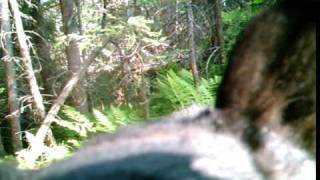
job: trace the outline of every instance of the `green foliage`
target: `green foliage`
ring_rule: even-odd
[[[7,162],[15,162],[16,161],[15,156],[11,155],[7,155],[5,156],[0,159],[0,163]]]
[[[132,123],[142,118],[141,112],[135,107],[129,104],[129,105],[118,106],[116,107],[111,105],[109,109],[106,110],[106,114],[107,116],[117,127],[129,124],[130,123]]]
[[[110,58],[110,60],[97,58],[96,67],[107,67],[103,73],[97,75],[97,77],[91,76],[92,80],[90,86],[92,101],[97,105],[109,106],[112,105],[134,103],[138,104],[140,99],[139,94],[139,88],[141,88],[144,76],[145,67],[156,67],[162,64],[166,64],[171,61],[177,61],[176,58],[178,52],[172,49],[167,49],[168,45],[165,35],[164,37],[161,31],[155,31],[153,27],[154,22],[142,16],[135,16],[131,17],[126,20],[120,17],[116,17],[108,14],[107,19],[109,19],[105,28],[104,29],[96,30],[104,33],[111,38],[110,43],[105,47],[109,50],[104,50],[105,57]],[[119,100],[123,102],[117,101],[119,96],[117,92],[120,92],[125,96]],[[95,32],[94,29],[92,32],[88,32],[88,35],[94,36]],[[118,20],[116,24],[112,20]],[[94,40],[89,44],[95,44]],[[114,18],[111,20],[108,18]]]
[[[256,15],[265,8],[275,3],[275,1],[273,0],[253,0],[248,4],[250,5],[241,8],[239,7],[229,11],[223,11],[222,14],[224,33],[225,47],[225,54],[228,56],[236,41],[238,36],[243,29],[248,23],[251,18]]]
[[[108,115],[103,114],[103,113],[96,109],[94,109],[92,110],[93,116],[94,116],[96,121],[95,122],[95,127],[98,132],[114,132],[112,131],[116,130],[116,125],[110,121],[110,119],[106,116]]]
[[[116,107],[112,105],[103,112],[100,111],[94,108],[92,113],[94,117],[95,121],[94,122],[94,129],[98,132],[107,132],[111,133],[115,131],[116,129],[120,127],[134,122],[137,120],[141,119],[141,114],[138,109],[135,109],[138,107],[134,107],[129,104],[129,105],[118,106]]]
[[[275,3],[277,1],[275,0],[253,0],[250,2],[251,10],[256,14],[260,11],[266,7],[268,7]]]
[[[60,114],[61,118],[60,118],[55,121],[55,125],[53,129],[55,137],[58,142],[69,144],[71,146],[75,145],[74,141],[78,141],[82,140],[90,134],[96,131],[93,127],[93,122],[91,122],[91,119],[77,111],[76,108],[66,105],[64,105],[61,110]]]
[[[151,95],[151,117],[158,117],[162,115],[168,114],[174,111],[185,107],[195,103],[213,105],[215,101],[215,93],[218,86],[220,82],[220,78],[211,78],[207,80],[201,77],[201,85],[197,88],[195,88],[192,75],[189,71],[183,69],[175,73],[173,70],[171,70],[155,79],[155,91]]]
[[[261,4],[265,2],[265,0],[253,0],[251,4]]]
[[[5,92],[5,88],[2,88],[1,86],[0,90],[0,94],[4,94]]]
[[[238,8],[227,12],[222,12],[222,16],[224,25],[224,35],[225,45],[224,50],[225,48],[225,54],[228,56],[236,41],[238,36],[247,23],[254,14],[249,8],[242,9]]]
[[[60,114],[61,118],[55,121],[56,125],[59,125],[54,127],[54,133],[56,138],[58,142],[63,143],[71,147],[78,147],[85,138],[94,134],[98,132],[113,132],[119,127],[133,122],[141,118],[141,112],[134,107],[130,105],[124,106],[120,106],[116,107],[112,105],[103,112],[99,111],[100,110],[94,108],[91,113],[87,113],[86,115],[82,114],[72,106],[64,105],[62,109]]]
[[[6,116],[7,110],[7,94],[5,80],[4,68],[3,63],[0,63],[0,123],[1,125],[1,120]]]
[[[114,131],[119,127],[133,122],[141,117],[135,109],[131,106],[122,106],[116,107],[112,106],[104,113],[94,108],[92,112],[85,115],[82,114],[74,108],[68,105],[64,105],[61,111],[59,119],[55,120],[55,124],[53,128],[54,135],[59,145],[53,147],[49,147],[45,146],[41,147],[43,151],[43,153],[36,163],[36,167],[43,167],[48,165],[55,160],[64,158],[71,155],[74,150],[79,148],[82,143],[86,138],[86,137],[98,132],[108,132],[110,133]],[[17,159],[19,163],[20,168],[28,169],[30,168],[29,164],[22,158],[28,156],[28,152],[26,148],[17,153]],[[27,138],[30,142],[34,138],[33,134],[26,132]],[[9,159],[4,159],[7,161]]]
[[[225,70],[227,66],[227,64],[213,64],[209,67],[207,68],[209,69],[208,72],[209,72],[208,77],[210,77],[216,79],[221,79],[223,77]],[[216,80],[219,81],[221,80]]]
[[[161,1],[157,0],[138,0],[137,3],[141,4],[148,7],[148,6],[151,7],[158,7],[162,5],[160,5]]]

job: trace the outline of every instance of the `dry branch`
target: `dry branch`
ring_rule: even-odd
[[[75,72],[70,79],[66,84],[48,112],[48,113],[38,131],[35,137],[31,143],[28,155],[28,157],[23,157],[26,159],[27,163],[33,166],[36,159],[41,155],[42,151],[43,142],[49,129],[52,122],[54,122],[55,118],[61,107],[64,103],[66,99],[70,94],[73,89],[77,83],[82,77],[85,73],[88,67],[95,59],[101,52],[108,42],[108,39],[104,39],[102,46],[95,49],[84,63],[82,68]]]
[[[33,107],[35,110],[35,117],[37,122],[40,123],[45,117],[45,108],[43,103],[43,99],[41,94],[39,88],[34,71],[32,65],[31,57],[29,51],[29,49],[27,43],[27,38],[25,34],[21,17],[21,13],[19,10],[19,6],[16,0],[9,0],[10,5],[13,13],[14,21],[16,29],[17,37],[20,48],[20,53],[22,57],[21,60],[22,60],[22,64],[25,69],[27,75],[26,77],[28,84],[30,92],[33,98],[33,104],[32,102]]]

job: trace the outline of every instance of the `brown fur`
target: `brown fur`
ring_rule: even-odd
[[[316,102],[315,81],[316,77],[315,60],[316,49],[315,44],[315,22],[308,14],[306,9],[303,5],[300,10],[290,6],[286,2],[270,9],[253,19],[242,35],[237,44],[233,54],[218,95],[217,108],[237,114],[245,119],[248,128],[244,130],[245,140],[255,149],[263,146],[263,138],[261,137],[259,129],[263,127],[268,127],[279,132],[287,129],[287,125],[292,128],[291,132],[300,132],[295,138],[300,144],[308,149],[311,153],[315,153],[315,134],[310,132],[315,132],[315,106]],[[238,118],[234,118],[236,122]],[[253,133],[252,129],[256,129]]]

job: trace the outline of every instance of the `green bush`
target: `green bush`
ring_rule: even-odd
[[[151,117],[159,117],[170,113],[174,111],[188,106],[194,103],[213,105],[215,101],[216,90],[220,82],[219,76],[212,78],[207,79],[201,78],[201,83],[198,88],[195,88],[191,72],[184,69],[177,71],[170,70],[166,73],[161,75],[155,79],[154,83],[155,91],[151,95]]]

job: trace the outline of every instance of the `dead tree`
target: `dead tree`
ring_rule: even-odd
[[[8,95],[9,114],[7,118],[9,122],[11,129],[12,146],[14,152],[21,150],[22,148],[21,128],[20,125],[20,111],[17,92],[16,80],[15,65],[13,61],[13,51],[11,31],[11,22],[9,14],[10,14],[8,0],[3,0],[1,6],[1,34],[4,36],[3,41],[0,42],[3,44],[2,49],[4,53],[4,60],[6,79]]]
[[[43,102],[43,98],[41,94],[35,74],[35,73],[32,66],[32,62],[27,43],[27,39],[26,35],[24,31],[23,25],[21,17],[21,13],[19,9],[19,5],[16,0],[9,0],[13,15],[15,24],[18,42],[19,44],[22,63],[25,72],[29,90],[31,94],[32,98],[32,103],[34,110],[34,115],[35,121],[38,126],[40,126],[45,118],[46,114],[45,107]],[[55,140],[52,134],[51,129],[48,134],[47,139],[49,144],[53,145],[55,144]]]
[[[24,157],[29,165],[33,166],[37,158],[41,155],[42,151],[43,143],[48,132],[50,133],[50,126],[55,120],[55,118],[61,107],[63,105],[67,98],[69,96],[73,89],[79,81],[84,75],[86,71],[89,66],[101,52],[101,51],[106,45],[109,39],[105,39],[103,42],[101,47],[96,48],[85,62],[82,68],[77,70],[67,82],[63,88],[61,92],[50,109],[42,124],[38,130],[34,139],[31,143],[30,145],[30,149],[27,157]]]
[[[189,41],[188,39],[189,47],[189,64],[193,77],[194,81],[194,85],[197,87],[200,83],[200,79],[199,74],[197,67],[196,54],[195,46],[194,31],[194,19],[192,7],[192,1],[190,0],[187,5],[187,9],[188,29],[188,35]]]
[[[35,114],[36,122],[41,123],[45,116],[45,108],[43,103],[43,99],[41,94],[39,88],[33,68],[28,46],[26,41],[27,39],[24,30],[23,26],[19,9],[19,6],[16,0],[9,0],[11,8],[13,13],[14,21],[16,29],[17,37],[20,49],[21,58],[23,67],[25,68],[27,82],[28,82],[29,89],[33,99],[32,103],[35,110]]]

